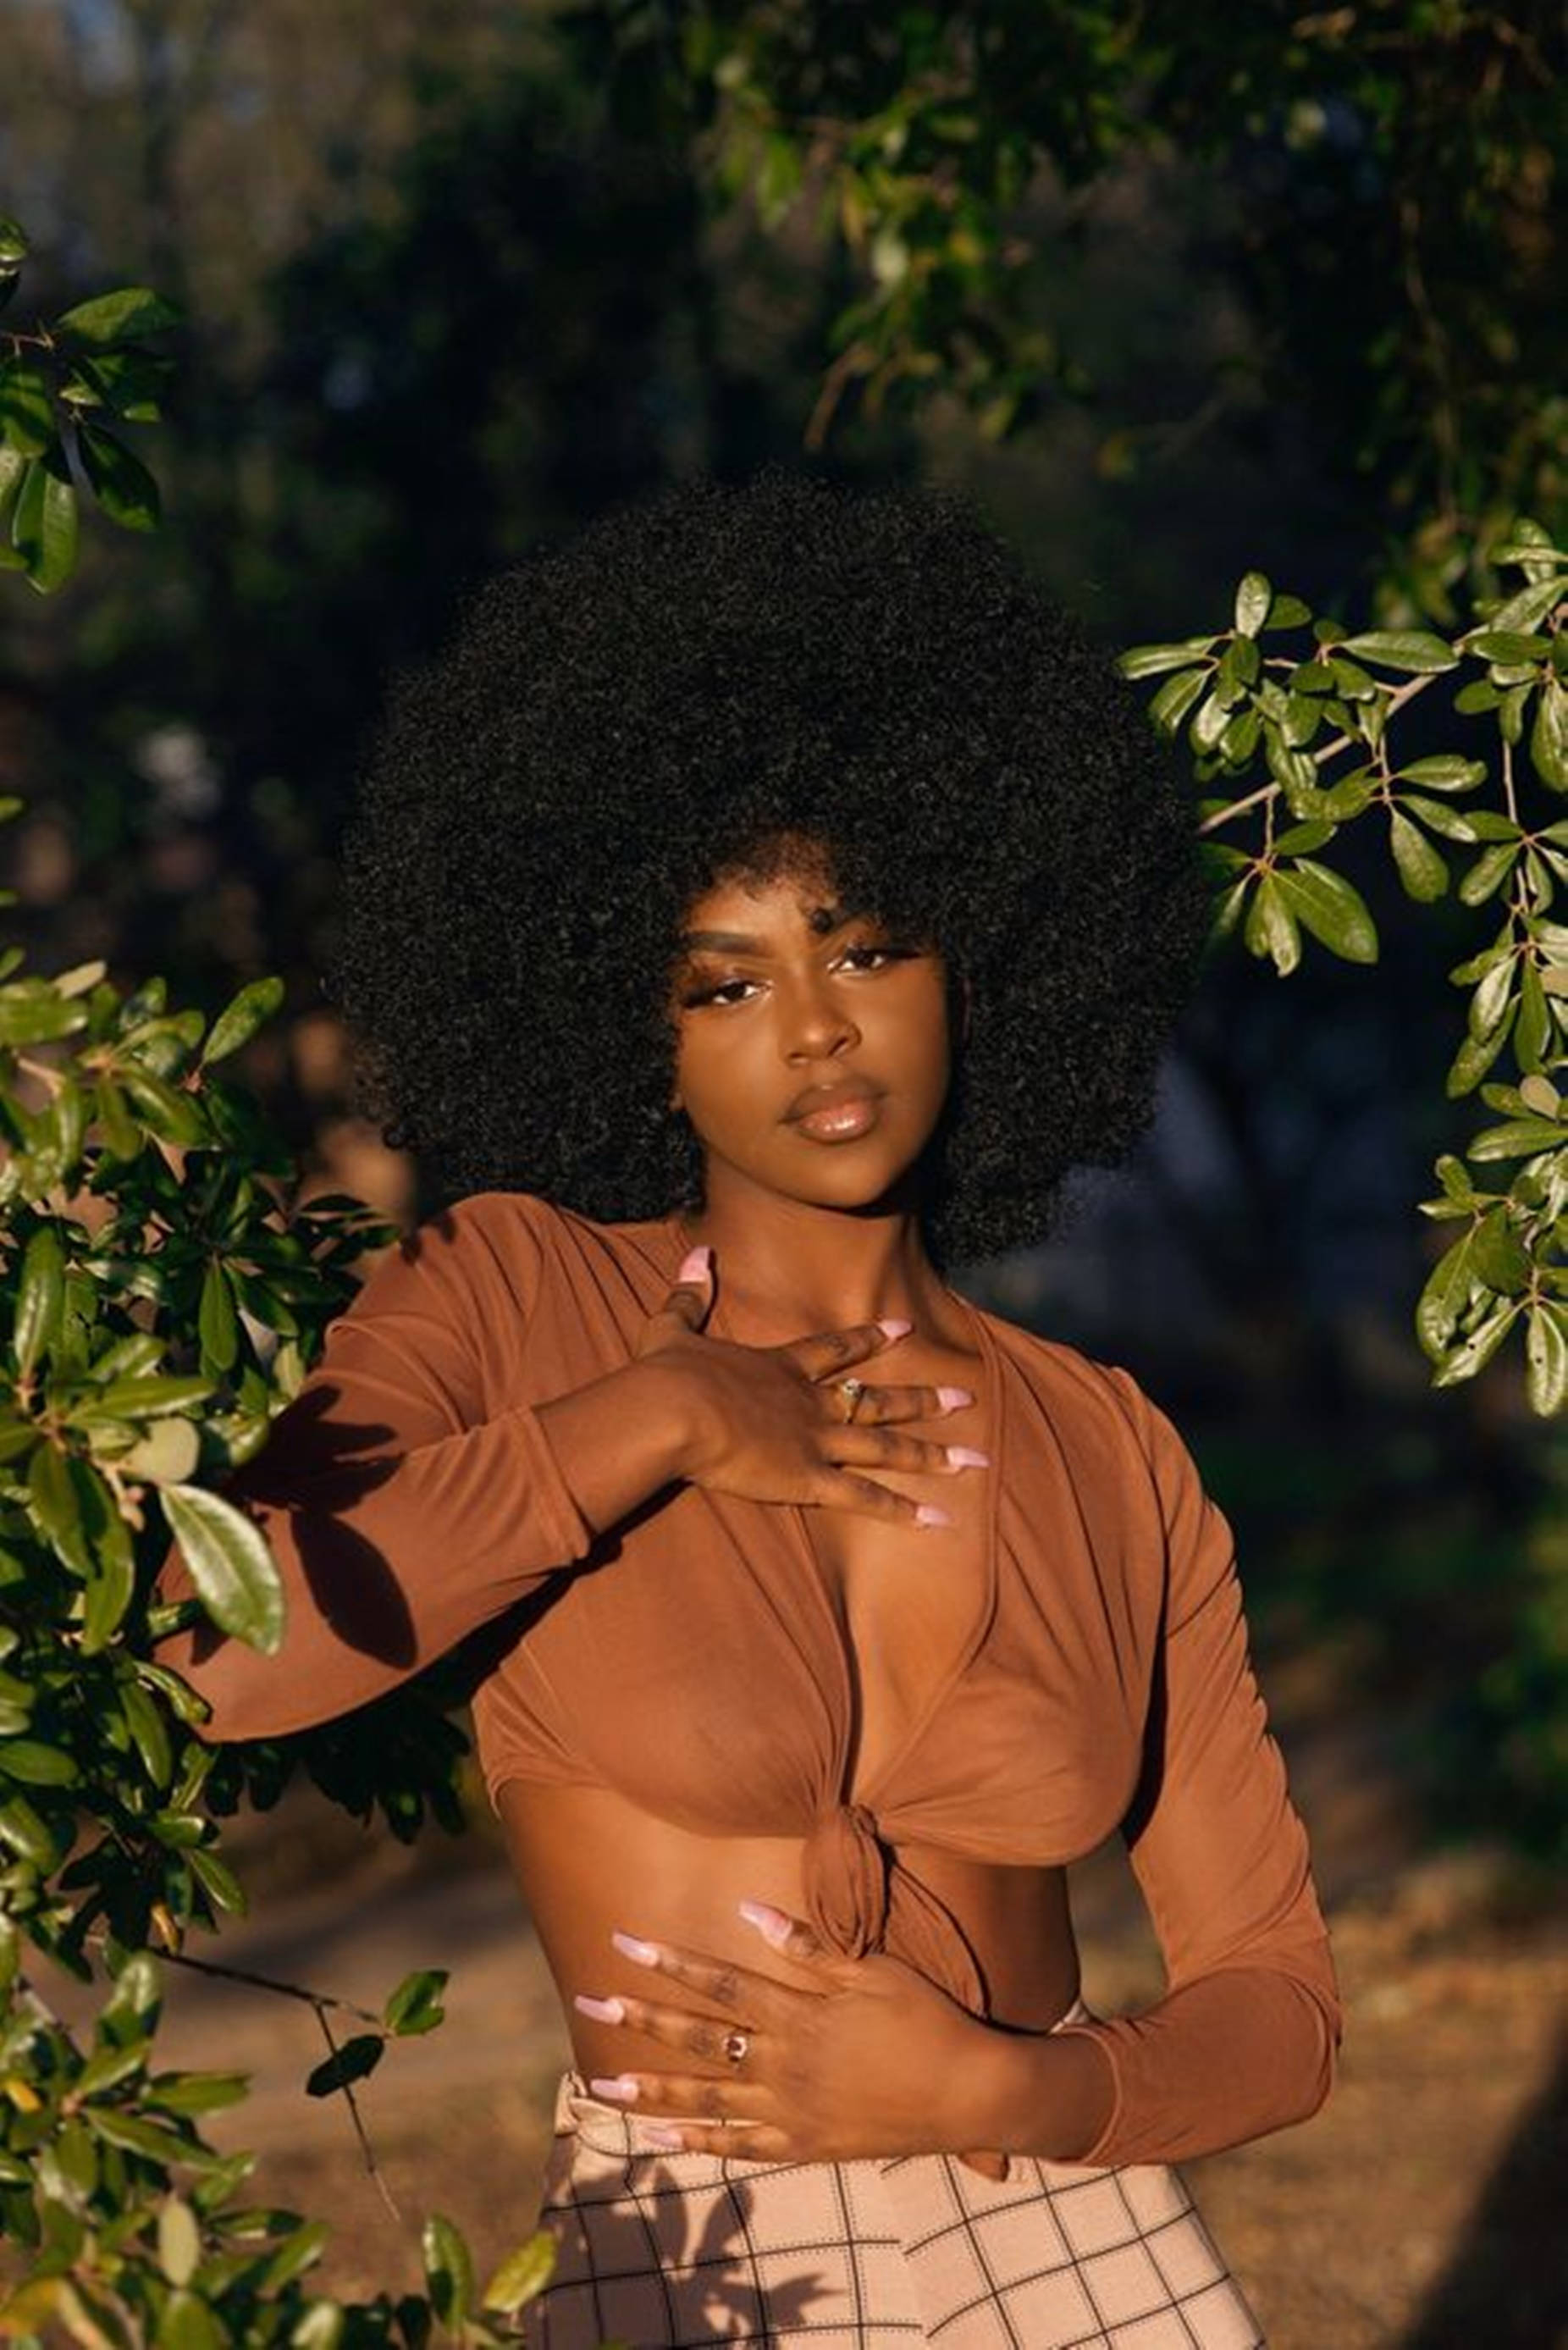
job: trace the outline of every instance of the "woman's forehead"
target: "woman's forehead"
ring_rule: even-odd
[[[849,912],[837,900],[831,877],[820,865],[815,871],[788,870],[769,876],[743,875],[722,877],[691,902],[681,925],[682,942],[690,948],[713,946],[742,940],[774,938],[806,930],[815,935],[826,935],[842,925]]]

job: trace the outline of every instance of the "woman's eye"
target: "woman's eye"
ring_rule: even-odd
[[[846,949],[840,958],[841,964],[851,970],[875,970],[891,962],[910,959],[915,951],[888,943],[862,942]]]
[[[749,980],[737,978],[721,982],[694,983],[683,995],[682,1002],[687,1009],[712,1003],[722,1005],[742,1003],[756,983]]]

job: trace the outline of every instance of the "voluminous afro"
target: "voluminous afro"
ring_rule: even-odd
[[[961,500],[922,490],[855,494],[775,471],[737,488],[699,480],[605,519],[482,589],[441,659],[393,691],[348,845],[345,931],[332,991],[365,1045],[365,1095],[392,1139],[417,1151],[443,1199],[493,1188],[533,1191],[606,1222],[661,1215],[699,1197],[698,1155],[683,1119],[670,1113],[670,971],[683,911],[720,874],[777,866],[768,851],[784,835],[825,843],[840,900],[938,945],[969,996],[968,1033],[930,1172],[929,1237],[940,1261],[973,1261],[1040,1238],[1062,1178],[1076,1164],[1114,1164],[1147,1126],[1159,1051],[1189,987],[1206,920],[1190,805],[1130,689]]]

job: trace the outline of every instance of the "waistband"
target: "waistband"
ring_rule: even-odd
[[[683,2118],[707,2122],[707,2116],[640,2116],[631,2110],[594,2098],[584,2077],[572,2070],[562,2075],[557,2091],[554,2126],[556,2138],[575,2137],[598,2153],[616,2157],[657,2156],[665,2160],[717,2159],[711,2157],[672,2157],[669,2149],[648,2144],[647,2132],[650,2127],[677,2126]],[[1095,2020],[1091,2011],[1079,1997],[1048,2030],[1054,2032]],[[737,2155],[729,2160],[743,2160],[744,2132],[737,2133]]]

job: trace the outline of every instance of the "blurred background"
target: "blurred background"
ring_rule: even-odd
[[[264,972],[286,977],[286,1010],[250,1050],[247,1075],[285,1121],[313,1189],[354,1191],[406,1222],[420,1212],[420,1175],[354,1113],[343,1037],[319,990],[335,924],[335,855],[362,740],[389,674],[432,646],[475,580],[612,504],[698,468],[732,477],[779,458],[860,481],[915,475],[960,483],[1108,647],[1224,628],[1244,568],[1352,619],[1445,619],[1479,525],[1561,497],[1561,276],[1551,151],[1562,126],[1560,34],[1548,9],[1483,20],[1459,5],[1250,12],[1248,29],[1143,11],[1095,68],[1133,88],[1137,134],[1075,144],[1072,114],[1016,198],[1013,315],[1033,339],[1029,387],[1002,408],[960,380],[826,406],[824,387],[856,266],[806,203],[754,206],[714,152],[712,114],[675,104],[659,44],[679,10],[486,0],[0,0],[0,203],[33,238],[26,306],[44,314],[107,285],[142,280],[182,306],[169,422],[140,440],[166,489],[165,527],[147,540],[95,528],[67,596],[0,599],[0,785],[27,803],[6,844],[19,933],[46,969],[97,957],[210,1009]],[[1205,2198],[1282,2350],[1568,2342],[1562,1860],[1568,1770],[1568,1527],[1560,1442],[1524,1412],[1513,1366],[1435,1396],[1408,1319],[1430,1251],[1415,1204],[1459,1130],[1441,1092],[1463,1011],[1442,974],[1480,941],[1464,910],[1412,909],[1373,860],[1358,872],[1385,940],[1376,972],[1319,958],[1290,985],[1236,951],[1219,957],[1167,1069],[1160,1123],[1134,1169],[1085,1182],[1051,1248],[973,1275],[987,1303],[1134,1367],[1181,1421],[1240,1534],[1266,1685],[1315,1839],[1353,2005],[1343,2090],[1313,2129],[1206,2165]],[[527,2222],[560,2030],[480,1803],[465,1841],[394,1851],[301,1798],[244,1833],[255,1918],[231,1939],[248,1963],[354,1995],[417,1963],[456,1966],[452,2022],[366,2089],[367,2118],[410,2220],[401,2229],[377,2202],[339,2112],[304,2106],[294,2086],[318,2052],[269,2003],[205,1985],[182,2016],[192,2061],[252,2062],[264,2093],[244,2114],[278,2197],[337,2220],[342,2274],[385,2282],[436,2201],[497,2251]],[[1144,1996],[1155,1979],[1124,1876],[1106,1857],[1080,1887],[1092,1998]],[[1036,13],[1070,45],[1116,20],[1090,7]],[[906,38],[965,11],[877,11]]]

